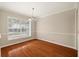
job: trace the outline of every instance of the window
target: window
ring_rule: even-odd
[[[21,38],[26,38],[31,36],[31,21],[29,20],[25,20],[27,21],[23,20],[25,21],[21,20],[11,17],[9,17],[8,20],[8,39],[11,40]]]

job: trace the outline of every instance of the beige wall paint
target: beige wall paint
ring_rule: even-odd
[[[74,9],[70,10],[69,10],[62,12],[52,15],[50,15],[46,17],[40,18],[37,23],[37,38],[48,41],[54,43],[62,45],[69,47],[74,48],[76,49],[76,45],[75,38],[74,33],[75,35],[75,14]]]
[[[10,16],[18,18],[20,20],[28,20],[29,17],[27,16],[16,13],[10,11],[0,10],[0,32],[2,36],[2,38],[0,40],[0,47],[4,47],[10,45],[18,43],[29,40],[33,38],[35,38],[35,24],[36,26],[35,21],[32,21],[32,36],[28,38],[25,38],[13,40],[8,40],[7,37],[7,17]]]

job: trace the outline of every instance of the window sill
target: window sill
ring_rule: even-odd
[[[19,35],[8,35],[8,40],[14,40],[18,39],[31,37],[31,35],[21,34]]]

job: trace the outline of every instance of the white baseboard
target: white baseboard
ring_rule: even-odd
[[[51,41],[38,38],[40,40],[46,41],[52,43],[63,46],[71,48],[77,50],[77,48],[75,47],[70,46],[63,44],[57,42],[53,42]]]

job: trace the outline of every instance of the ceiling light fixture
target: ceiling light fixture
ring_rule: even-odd
[[[30,18],[29,19],[31,22],[33,20],[34,14],[34,8],[32,8],[32,14]]]

